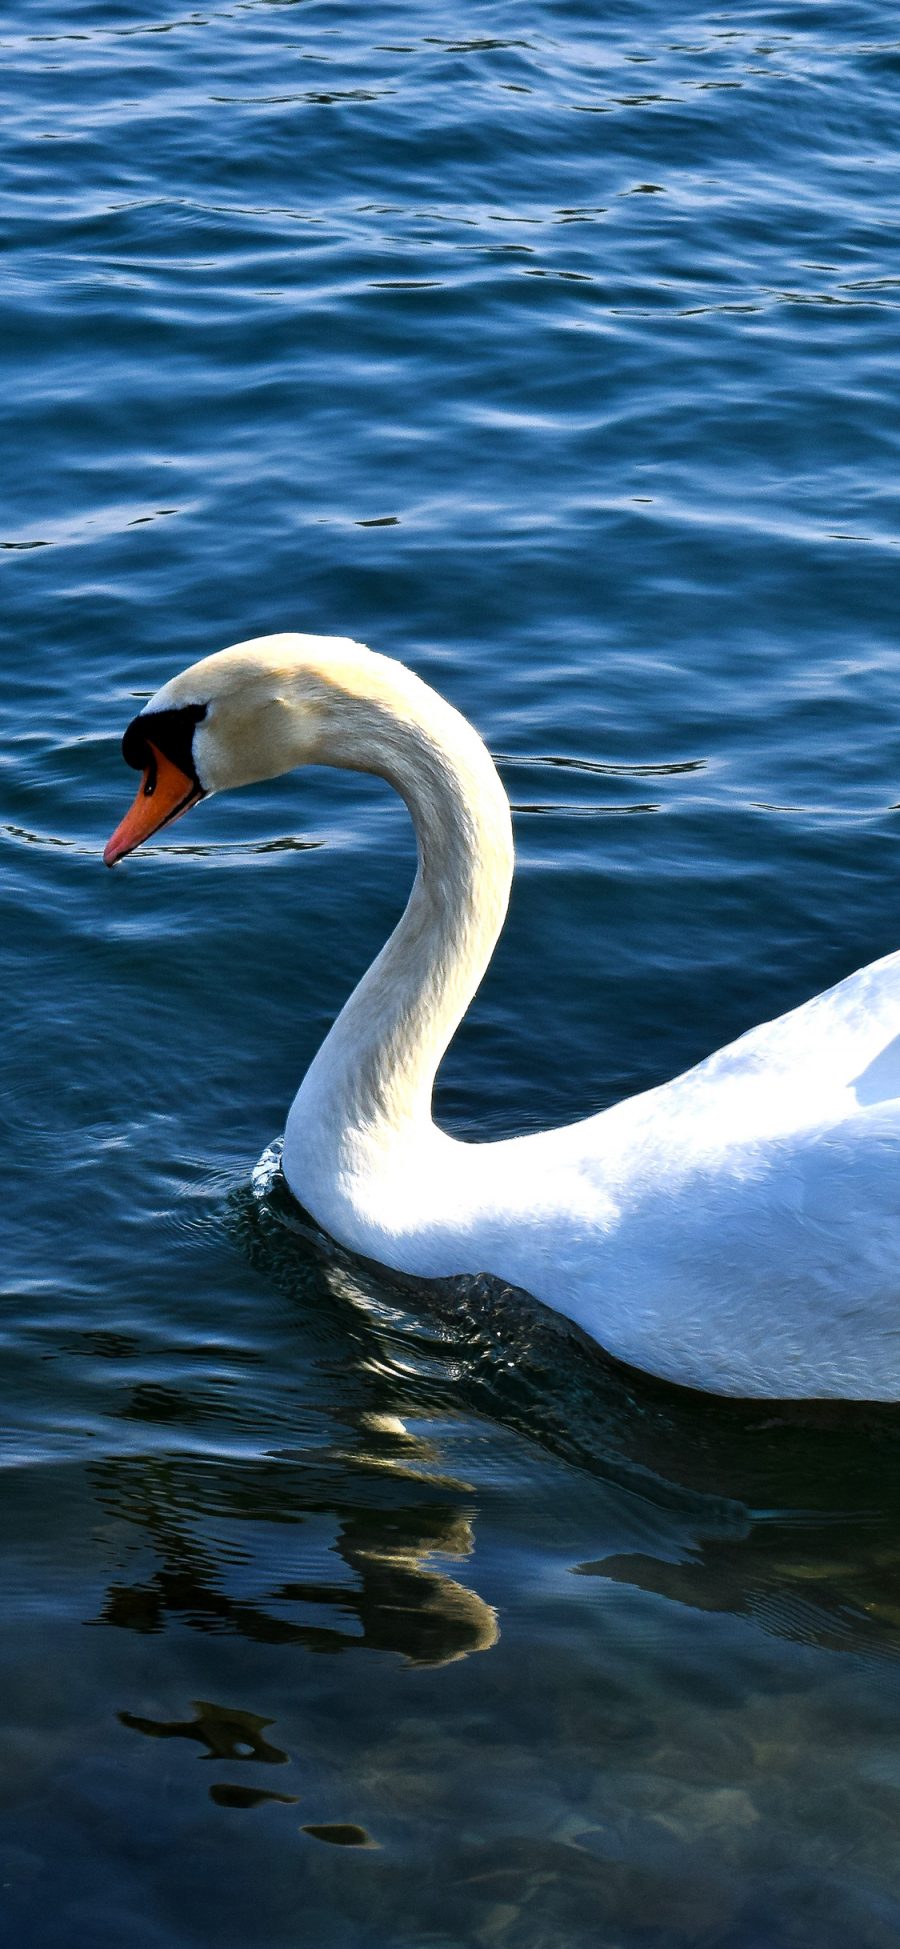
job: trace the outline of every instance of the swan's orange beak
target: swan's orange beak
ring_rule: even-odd
[[[172,822],[204,796],[203,788],[148,740],[149,760],[134,802],[106,845],[103,856],[105,864],[110,868],[163,827]]]

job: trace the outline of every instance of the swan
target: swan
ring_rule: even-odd
[[[288,633],[252,640],[207,657],[163,685],[126,728],[122,755],[142,776],[135,801],[104,850],[110,867],[205,796],[315,763],[379,774],[399,792],[411,813],[418,844],[418,871],[401,921],[341,1011],[301,1084],[287,1118],[282,1165],[289,1188],[322,1229],[348,1249],[400,1272],[427,1278],[483,1271],[524,1290],[571,1320],[615,1359],[667,1381],[724,1396],[900,1400],[900,952],[876,961],[783,1017],[756,1027],[676,1078],[563,1128],[485,1143],[459,1142],[435,1125],[430,1104],[437,1067],[486,970],[506,913],[514,861],[509,803],[485,745],[467,720],[404,665],[348,639]]]

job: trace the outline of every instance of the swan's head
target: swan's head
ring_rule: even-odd
[[[104,860],[110,867],[211,792],[272,778],[293,767],[319,761],[341,762],[333,748],[336,719],[347,716],[347,702],[377,690],[377,666],[386,661],[349,639],[286,634],[254,639],[201,660],[164,685],[129,724],[121,746],[126,762],[142,775],[133,804],[104,849]]]

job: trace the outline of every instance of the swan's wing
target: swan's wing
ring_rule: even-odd
[[[757,1141],[736,1142],[679,1175],[663,1172],[644,1181],[633,1202],[623,1202],[615,1247],[617,1352],[637,1364],[646,1364],[646,1346],[655,1348],[654,1370],[681,1381],[730,1393],[900,1399],[900,1098],[890,1098],[830,1124]]]
[[[754,1030],[673,1081],[564,1129],[472,1147],[439,1136],[415,1202],[420,1224],[403,1261],[405,1269],[431,1274],[473,1264],[521,1286],[570,1318],[619,1359],[685,1385],[745,1396],[829,1396],[900,1400],[900,953],[871,965],[798,1009]]]

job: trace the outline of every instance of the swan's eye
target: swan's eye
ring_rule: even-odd
[[[146,749],[146,757],[144,767],[144,775],[143,792],[145,797],[151,797],[155,791],[158,773],[158,765],[156,755],[152,746],[148,745]]]

